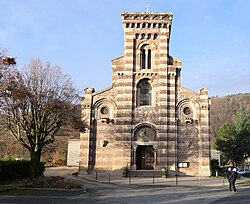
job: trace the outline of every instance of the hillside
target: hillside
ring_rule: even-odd
[[[233,115],[239,110],[244,110],[250,112],[250,93],[240,93],[238,94],[230,95],[222,97],[212,97],[211,100],[210,122],[211,124],[211,137],[213,142],[214,138],[214,137],[217,130],[220,125],[226,122],[231,122],[233,118]]]

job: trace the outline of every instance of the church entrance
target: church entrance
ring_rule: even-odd
[[[154,150],[152,145],[148,146],[139,145],[137,146],[136,155],[136,166],[137,170],[153,170],[154,168]]]

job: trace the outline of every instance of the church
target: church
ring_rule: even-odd
[[[181,77],[182,61],[170,55],[169,46],[173,14],[169,12],[122,12],[121,16],[124,33],[124,54],[112,60],[112,85],[97,92],[92,88],[85,88],[82,103],[82,116],[89,127],[85,133],[80,133],[79,175],[87,170],[89,173],[100,170],[110,171],[127,169],[132,170],[158,170],[165,169],[168,175],[178,172],[185,175],[204,176],[210,176],[210,130],[208,89],[202,88],[195,92],[181,86]]]

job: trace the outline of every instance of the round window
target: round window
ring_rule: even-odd
[[[102,107],[100,111],[102,114],[107,114],[108,112],[109,111],[107,107]]]
[[[185,107],[183,110],[183,111],[185,115],[189,115],[191,112],[190,108],[189,107]]]

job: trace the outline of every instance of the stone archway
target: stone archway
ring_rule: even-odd
[[[152,127],[148,125],[144,125],[136,129],[135,134],[134,132],[133,151],[133,168],[137,170],[154,170],[156,166],[157,160],[157,149],[156,134],[157,134],[156,130]]]
[[[135,132],[134,137],[134,141],[141,142],[151,142],[155,141],[156,135],[157,134],[155,129],[149,126],[142,126],[138,128]]]

